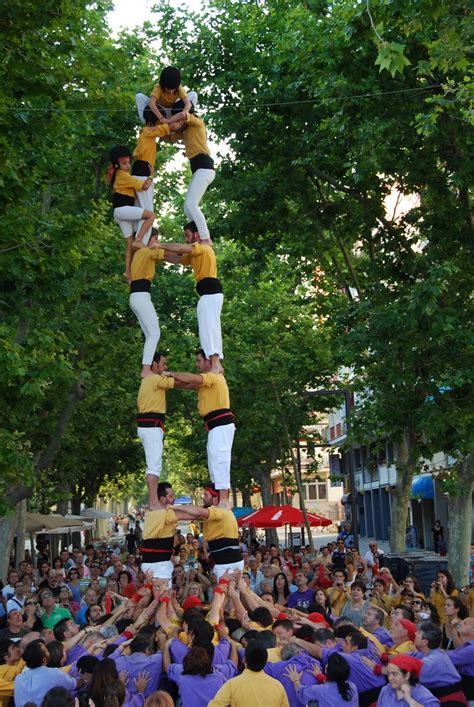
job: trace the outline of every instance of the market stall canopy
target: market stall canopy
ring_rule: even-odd
[[[239,527],[275,528],[282,527],[286,525],[293,527],[304,527],[304,516],[300,509],[287,505],[283,506],[267,506],[239,519],[238,522]],[[312,527],[328,526],[332,524],[331,520],[319,515],[307,512],[309,522]]]
[[[63,532],[70,532],[72,528],[75,528],[80,525],[80,530],[84,529],[84,523],[81,519],[77,520],[76,518],[65,518],[64,516],[51,514],[27,513],[26,516],[26,532],[31,533],[49,533],[52,531],[58,532],[58,529],[64,529]]]
[[[114,514],[110,512],[93,508],[87,508],[80,511],[80,516],[82,517],[96,519],[100,520],[104,520],[112,518]]]

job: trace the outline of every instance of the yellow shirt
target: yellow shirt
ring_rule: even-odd
[[[393,646],[389,648],[385,651],[388,655],[396,655],[413,652],[417,650],[413,642],[409,640],[407,640],[397,646]]]
[[[344,590],[340,590],[336,588],[330,588],[327,592],[332,611],[338,617],[345,603],[351,599],[350,595]]]
[[[141,248],[134,253],[131,265],[131,279],[132,281],[141,279],[152,280],[156,271],[156,264],[164,260],[165,258],[165,251],[160,248],[147,248]]]
[[[121,169],[117,169],[113,186],[113,191],[125,195],[132,197],[135,197],[135,191],[142,191],[145,180],[138,179]]]
[[[159,538],[168,538],[174,536],[178,520],[173,508],[168,506],[166,509],[160,509],[147,512],[145,516],[143,535],[144,540]]]
[[[220,538],[238,538],[238,527],[236,519],[232,511],[214,506],[208,508],[209,514],[209,518],[203,522],[203,537],[205,541],[211,541]]]
[[[137,404],[137,412],[142,413],[154,412],[166,414],[166,390],[174,388],[174,378],[170,377],[166,377],[159,374],[153,374],[142,379],[138,393]]]
[[[7,707],[14,692],[14,683],[0,678],[0,707]]]
[[[191,253],[187,253],[181,256],[180,263],[183,265],[191,265],[196,282],[208,277],[217,278],[217,266],[216,257],[213,249],[211,246],[203,245],[199,243],[195,243],[193,246],[193,250]]]
[[[199,118],[189,113],[188,112],[186,119],[186,128],[180,136],[184,143],[186,157],[191,160],[191,159],[199,154],[205,154],[210,155],[210,151],[207,142],[205,123]]]
[[[153,89],[151,96],[154,97],[159,104],[165,107],[171,107],[179,98],[185,102],[187,98],[187,93],[181,85],[178,88],[177,94],[168,94],[164,92],[159,83],[158,82]]]
[[[203,417],[214,410],[226,409],[230,409],[230,399],[228,387],[225,379],[222,374],[206,373],[200,375],[203,381],[197,391],[198,401],[197,405],[199,414]]]
[[[170,134],[170,130],[169,125],[166,124],[162,125],[161,124],[154,126],[148,126],[141,129],[139,135],[137,145],[133,154],[135,159],[146,161],[150,166],[154,167],[155,165],[157,150],[156,139]]]
[[[446,600],[444,594],[440,591],[436,590],[431,593],[430,597],[430,601],[434,604],[438,612],[440,618],[441,624],[447,623],[447,619],[445,611],[445,602]],[[459,594],[457,589],[454,589],[452,593],[448,596],[455,597],[459,595]]]
[[[233,707],[265,707],[289,707],[289,705],[286,693],[281,683],[275,679],[265,674],[263,671],[257,672],[245,669],[242,674],[226,682],[220,689],[215,696],[213,700],[209,702],[208,707],[226,707],[230,705]]]
[[[13,682],[17,675],[18,675],[22,672],[26,665],[24,661],[21,659],[13,665],[8,665],[4,664],[0,666],[0,680],[10,681]]]

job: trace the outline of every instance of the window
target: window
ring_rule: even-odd
[[[303,484],[303,496],[304,500],[327,500],[327,484],[325,480],[321,482],[312,482]]]

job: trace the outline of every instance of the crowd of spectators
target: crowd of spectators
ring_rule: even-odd
[[[448,571],[438,571],[427,594],[421,591],[414,575],[396,579],[384,564],[383,552],[373,542],[363,557],[356,551],[349,525],[344,527],[337,540],[311,552],[309,546],[297,550],[241,541],[245,566],[241,578],[228,575],[217,581],[197,526],[188,535],[176,535],[172,588],[141,572],[141,526],[137,521],[119,544],[98,543],[63,550],[51,560],[46,547],[40,544],[34,563],[29,554],[10,570],[0,598],[0,707],[64,706],[129,707],[147,706],[220,707],[225,705],[274,707],[368,705],[422,707],[474,704],[474,588],[456,588]]]

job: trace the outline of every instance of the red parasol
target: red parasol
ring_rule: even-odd
[[[304,527],[304,517],[301,510],[292,506],[286,505],[281,506],[267,506],[243,517],[238,520],[239,527],[276,528],[288,525],[292,527]],[[332,521],[322,516],[307,512],[309,522],[312,527],[325,526],[331,525]]]

